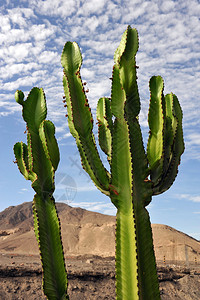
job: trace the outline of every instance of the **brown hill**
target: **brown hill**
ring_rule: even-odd
[[[62,203],[57,203],[57,208],[61,222],[62,232],[62,238],[64,247],[65,255],[69,256],[80,255],[85,255],[114,256],[115,248],[115,217],[89,211],[79,208],[74,208]],[[32,206],[30,202],[15,206],[9,207],[0,213],[0,252],[27,254],[39,254],[37,245],[33,229]],[[183,233],[176,230],[169,226],[158,224],[152,224],[154,240],[154,246],[157,260],[161,261],[183,262],[187,264],[200,260],[200,242]]]

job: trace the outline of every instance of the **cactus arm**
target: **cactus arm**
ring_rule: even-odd
[[[172,99],[173,95],[171,94],[169,94],[164,97],[166,111],[165,124],[164,144],[164,152],[163,169],[163,173],[165,173],[168,168],[171,155],[171,150],[173,142],[173,137],[176,130],[177,124],[176,120],[173,116],[172,111]]]
[[[165,116],[163,96],[163,91],[164,87],[163,80],[160,76],[153,76],[150,80],[149,86],[150,88],[150,103],[148,120],[149,122],[150,133],[147,148],[147,155],[151,172],[151,178],[152,182],[156,185],[159,181],[161,177],[163,170],[163,163],[164,141],[164,136]]]
[[[76,141],[78,138],[78,133],[75,128],[74,126],[73,117],[72,108],[70,99],[70,95],[69,91],[68,82],[66,76],[63,76],[63,85],[65,96],[63,97],[67,99],[62,101],[67,104],[64,105],[67,106],[67,110],[68,114],[66,116],[68,119],[68,125],[70,132],[75,139]]]
[[[16,161],[18,165],[19,170],[23,176],[24,176],[26,180],[31,180],[31,175],[28,166],[28,154],[27,145],[25,143],[19,142],[14,145],[14,152],[16,160]]]
[[[46,117],[47,112],[46,105],[46,101],[44,93],[42,89],[33,88],[27,97],[26,101],[23,101],[23,107],[22,114],[25,121],[27,125],[27,144],[29,155],[28,154],[29,170],[36,174],[35,179],[32,183],[32,186],[37,193],[42,194],[44,191],[53,190],[53,177],[52,166],[50,161],[46,159],[45,152],[43,148],[42,142],[39,136],[39,127]],[[49,182],[49,176],[50,172],[52,180]],[[42,163],[38,163],[39,158]]]
[[[82,166],[84,170],[88,173],[91,179],[92,179],[94,183],[101,192],[107,195],[109,195],[109,191],[101,187],[93,171],[88,160],[81,142],[77,131],[76,130],[74,126],[72,113],[70,97],[69,96],[69,90],[67,80],[65,76],[63,76],[63,84],[64,90],[66,97],[66,101],[68,109],[68,125],[71,133],[74,138],[75,138],[77,146],[78,149],[80,154]]]
[[[64,48],[62,55],[61,62],[64,69],[64,76],[66,76],[67,81],[69,88],[69,93],[65,96],[70,96],[72,113],[74,126],[80,137],[85,137],[89,134],[87,133],[92,131],[93,125],[92,115],[85,95],[84,89],[80,75],[80,68],[82,64],[82,59],[80,51],[78,46],[75,42],[73,43],[67,42]]]
[[[25,121],[27,124],[29,131],[31,131],[37,133],[40,125],[43,120],[45,119],[47,114],[46,101],[44,93],[42,89],[34,88],[33,88],[29,94],[26,101],[23,102],[23,117]]]
[[[33,88],[29,94],[26,101],[22,100],[21,92],[17,90],[16,98],[17,102],[23,106],[23,116],[27,126],[27,146],[22,143],[15,144],[14,151],[18,166],[25,178],[31,180],[33,189],[36,191],[33,202],[33,208],[34,228],[36,237],[40,251],[43,270],[43,284],[44,292],[48,299],[68,299],[67,290],[67,278],[65,268],[64,255],[62,247],[60,223],[57,214],[54,200],[52,195],[55,188],[54,177],[59,161],[59,151],[55,135],[55,129],[53,124],[49,121],[45,120],[47,111],[46,106],[46,102],[44,93],[42,89]]]
[[[117,64],[115,64],[113,68],[112,80],[111,97],[111,108],[112,114],[116,117],[120,118],[124,118],[124,105],[126,100],[126,96],[124,90],[120,81],[120,72],[119,65]]]
[[[151,95],[149,113],[149,122],[150,132],[147,149],[147,153],[150,169],[150,174],[153,185],[153,195],[157,195],[162,193],[170,187],[174,181],[178,172],[178,166],[180,163],[180,157],[184,150],[184,146],[182,128],[182,113],[180,105],[177,98],[173,93],[169,94],[164,97],[163,92],[164,86],[162,78],[159,76],[150,79],[150,91]]]
[[[103,193],[108,196],[110,195],[110,194],[109,190],[105,189],[105,187],[102,187],[99,183],[98,179],[95,173],[91,167],[87,156],[85,154],[84,150],[82,146],[82,144],[78,138],[77,136],[76,143],[80,154],[82,166],[83,168],[88,174],[94,183],[97,188]],[[109,177],[109,174],[108,175]]]
[[[89,170],[89,174],[91,178],[95,183],[100,190],[108,194],[109,188],[109,173],[104,167],[100,159],[97,149],[92,131],[93,127],[93,121],[92,116],[84,90],[80,75],[80,68],[82,63],[82,59],[79,47],[76,43],[67,42],[62,53],[61,62],[64,69],[64,77],[63,81],[65,94],[66,98],[67,106],[70,125],[70,130],[73,136],[75,137],[81,151],[80,153],[85,155],[82,159],[82,164],[84,165],[84,169]],[[87,165],[83,164],[87,161]]]
[[[43,147],[45,151],[46,156],[50,158],[49,159],[51,162],[55,172],[57,169],[60,158],[58,146],[55,136],[55,128],[53,123],[49,121],[45,120],[44,120],[41,124],[39,128],[39,135],[41,140],[43,144]]]
[[[114,61],[116,64],[120,61],[119,60],[121,57],[125,49],[126,45],[127,37],[128,29],[130,29],[130,26],[128,26],[127,30],[125,30],[123,34],[119,45],[114,54]]]
[[[28,167],[30,171],[31,172],[35,174],[36,175],[33,171],[33,157],[32,153],[31,140],[31,136],[27,128],[27,142],[28,158]],[[35,179],[36,181],[37,177],[37,175]],[[35,181],[30,180],[33,182]]]
[[[24,99],[24,94],[21,90],[17,90],[15,93],[15,98],[16,102],[20,104],[21,105],[23,105]]]
[[[110,162],[111,158],[111,144],[112,136],[111,136],[113,124],[112,121],[112,117],[110,101],[108,98],[100,98],[97,105],[97,112],[98,128],[99,144],[102,150],[107,156],[108,161]]]
[[[172,142],[169,144],[171,145],[170,149],[170,153],[169,157],[165,166],[164,172],[162,177],[162,181],[158,185],[154,187],[154,194],[157,195],[162,193],[169,189],[173,183],[177,175],[178,171],[178,167],[180,163],[180,158],[184,151],[184,145],[182,125],[182,111],[177,97],[173,94],[169,95],[166,95],[166,99],[167,115],[171,120],[171,131],[173,135]]]
[[[126,45],[123,54],[118,58],[118,62],[120,70],[120,79],[121,83],[126,95],[125,111],[127,119],[129,117],[130,117],[134,118],[138,116],[140,109],[140,102],[137,83],[136,67],[136,63],[135,56],[138,50],[139,45],[138,36],[137,30],[133,28],[129,27],[127,28],[127,32]],[[121,41],[122,44],[125,41]]]

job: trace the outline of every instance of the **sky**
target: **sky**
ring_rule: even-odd
[[[76,41],[80,46],[83,58],[83,63],[81,71],[82,80],[87,82],[89,104],[95,119],[95,114],[97,102],[100,97],[110,96],[110,91],[114,52],[118,46],[122,35],[128,25],[137,28],[139,35],[139,50],[136,57],[138,68],[138,82],[141,104],[140,122],[146,146],[149,129],[147,121],[149,102],[149,79],[154,75],[161,75],[165,83],[164,94],[172,92],[177,95],[183,111],[183,126],[185,145],[185,151],[182,157],[178,175],[172,187],[166,192],[158,196],[153,197],[151,204],[147,207],[150,214],[151,222],[169,225],[195,238],[200,240],[200,98],[200,1],[194,0],[161,1],[123,0],[90,0],[86,1],[76,0],[49,0],[45,1],[33,0],[4,1],[0,0],[0,121],[1,149],[0,164],[1,168],[0,177],[0,212],[9,206],[17,205],[27,201],[32,201],[34,193],[31,187],[31,182],[25,180],[14,163],[13,145],[19,141],[26,142],[25,125],[21,113],[21,106],[15,102],[14,94],[17,89],[23,90],[26,97],[34,85],[44,89],[47,101],[48,114],[47,119],[51,120],[56,126],[56,135],[60,151],[60,163],[56,175],[56,189],[54,194],[56,201],[63,202],[75,207],[80,207],[106,214],[115,215],[116,211],[109,198],[102,194],[93,184],[86,173],[82,169],[78,152],[74,140],[69,131],[62,100],[63,95],[62,78],[63,72],[60,61],[62,50],[66,41]],[[107,166],[106,157],[100,152],[103,163]],[[97,142],[97,128],[95,124],[94,132]]]

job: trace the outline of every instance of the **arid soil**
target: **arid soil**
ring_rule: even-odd
[[[66,257],[66,263],[69,283],[68,292],[71,300],[86,300],[106,299],[110,300],[115,299],[115,266],[114,257],[104,258],[94,256],[81,256],[77,257]],[[46,299],[43,294],[42,287],[42,273],[39,256],[27,255],[16,255],[0,254],[0,287],[0,299],[11,300],[18,300],[27,299],[31,300]],[[161,299],[164,300],[200,300],[200,268],[196,267],[189,269],[184,267],[166,266],[158,266],[158,273],[160,285]]]

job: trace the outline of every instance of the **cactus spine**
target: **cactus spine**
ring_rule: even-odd
[[[110,174],[104,167],[99,156],[92,131],[93,127],[93,120],[80,74],[82,58],[78,45],[74,42],[66,42],[62,53],[61,62],[64,69],[63,83],[68,113],[68,123],[71,133],[75,139],[79,150],[83,167],[100,191],[109,196],[117,209],[116,230],[116,289],[117,299],[130,300],[142,299],[149,300],[155,300],[160,298],[150,220],[148,212],[145,207],[149,204],[153,196],[166,191],[172,184],[177,174],[180,157],[184,150],[182,127],[182,112],[177,98],[173,93],[164,96],[163,91],[164,87],[163,80],[160,76],[152,77],[150,81],[150,103],[148,120],[150,129],[147,151],[144,149],[139,121],[140,103],[137,82],[135,57],[138,49],[138,32],[129,26],[122,36],[120,44],[115,53],[112,80],[111,98],[100,98],[97,107],[97,114],[99,133],[99,143],[101,148],[107,156],[110,166]]]
[[[32,181],[32,186],[36,193],[33,200],[33,210],[35,234],[37,239],[40,251],[43,270],[43,284],[44,292],[48,299],[69,299],[67,295],[67,279],[65,267],[64,256],[61,239],[60,224],[55,205],[55,201],[53,197],[53,193],[55,188],[54,179],[54,175],[60,159],[58,146],[55,136],[55,128],[52,122],[45,120],[47,112],[45,96],[43,90],[38,88],[33,88],[24,102],[24,93],[18,90],[15,94],[15,98],[18,103],[22,105],[22,109],[23,117],[27,127],[27,144],[19,142],[14,145],[14,152],[19,170],[26,179]]]

